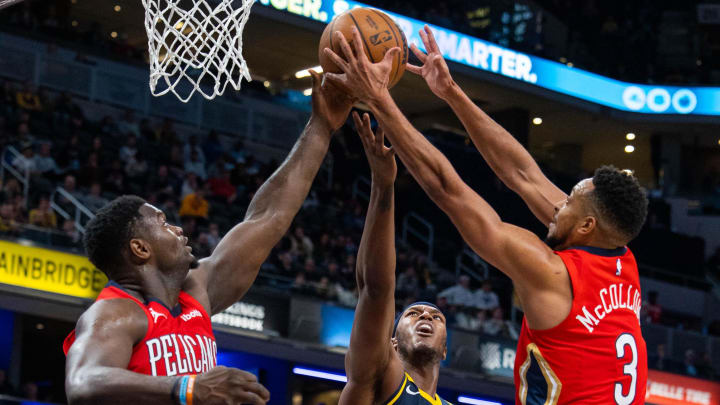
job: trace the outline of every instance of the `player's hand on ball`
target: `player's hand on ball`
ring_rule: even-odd
[[[394,57],[401,52],[400,48],[395,47],[388,50],[381,61],[377,63],[371,63],[363,49],[363,41],[356,27],[352,27],[353,41],[352,48],[340,30],[334,33],[340,44],[341,50],[345,57],[345,60],[327,47],[324,52],[344,73],[340,74],[326,73],[326,79],[340,86],[353,96],[365,102],[370,102],[378,99],[387,90]]]
[[[429,27],[425,25],[423,30],[420,30],[419,33],[424,44],[427,54],[423,53],[415,44],[411,44],[411,50],[423,64],[421,67],[407,63],[406,69],[411,72],[422,76],[433,93],[441,99],[445,99],[452,88],[454,83],[446,62]]]
[[[397,173],[397,166],[395,156],[395,152],[392,147],[386,147],[384,143],[384,131],[380,126],[374,134],[371,127],[369,114],[364,113],[362,119],[356,111],[352,113],[356,128],[361,140],[371,169],[373,182],[377,182],[383,184],[390,184],[394,183]]]
[[[202,405],[230,405],[241,404],[264,405],[270,400],[270,394],[266,388],[259,383],[256,376],[248,372],[237,369],[218,366],[206,373],[197,375],[193,390],[193,404]]]
[[[324,80],[322,76],[313,70],[310,70],[312,81],[312,105],[313,115],[324,122],[332,132],[340,128],[346,121],[354,100],[345,92],[337,86]]]

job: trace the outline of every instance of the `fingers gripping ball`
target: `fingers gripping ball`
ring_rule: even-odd
[[[332,34],[336,31],[340,31],[352,46],[352,27],[356,26],[363,40],[363,48],[370,62],[375,63],[380,62],[388,50],[394,47],[399,47],[402,51],[394,57],[392,68],[390,72],[388,87],[393,87],[404,74],[408,58],[408,47],[406,38],[403,32],[389,16],[378,10],[370,8],[355,8],[336,16],[326,27],[322,35],[319,46],[319,58],[320,64],[325,72],[342,73],[341,69],[323,52],[324,48],[329,48],[339,55],[343,55],[337,40]]]

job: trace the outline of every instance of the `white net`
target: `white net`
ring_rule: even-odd
[[[150,89],[153,96],[159,96],[172,92],[183,102],[187,102],[196,91],[209,100],[223,93],[229,83],[236,91],[240,89],[242,79],[251,80],[247,65],[242,56],[242,33],[249,16],[254,0],[142,0],[145,10],[145,26],[147,31],[150,66]]]

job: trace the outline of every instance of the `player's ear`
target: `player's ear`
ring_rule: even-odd
[[[132,261],[136,263],[143,263],[150,259],[151,253],[151,248],[148,242],[142,239],[136,238],[132,238],[129,243],[130,255]]]
[[[582,221],[578,229],[579,232],[584,235],[588,235],[590,233],[596,228],[597,224],[597,219],[593,216],[586,216],[584,217],[583,217],[581,221]]]
[[[392,337],[391,339],[391,343],[394,350],[397,350],[398,342],[397,338],[396,337]]]

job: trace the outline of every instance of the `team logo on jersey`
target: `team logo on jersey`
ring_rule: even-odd
[[[620,276],[621,274],[622,269],[622,265],[620,260],[618,257],[616,264],[617,269],[616,274],[616,276]]]
[[[411,390],[411,386],[408,385],[406,388],[406,392],[410,395],[418,395],[419,393],[419,391],[413,391]]]
[[[153,318],[155,324],[156,324],[159,317],[165,317],[167,320],[167,315],[157,312],[151,308],[148,308]]]

